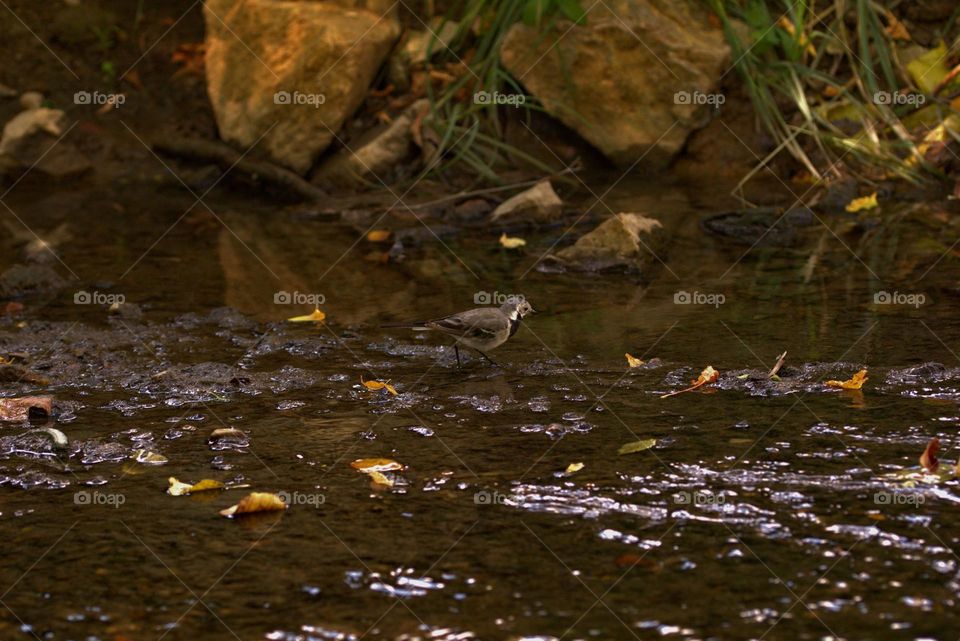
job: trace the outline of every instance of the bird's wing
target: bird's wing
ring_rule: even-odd
[[[428,322],[427,326],[453,335],[477,338],[494,336],[503,329],[502,318],[490,315],[488,309],[477,309],[456,314]]]

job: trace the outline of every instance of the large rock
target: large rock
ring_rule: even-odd
[[[664,244],[664,237],[661,223],[655,219],[632,213],[619,213],[602,223],[596,228],[578,239],[574,245],[561,250],[551,257],[555,261],[569,268],[590,271],[596,271],[616,268],[643,271],[662,260],[661,254]]]
[[[546,111],[573,129],[617,164],[626,168],[642,158],[649,167],[662,167],[680,151],[689,133],[707,123],[716,98],[718,84],[731,53],[721,30],[707,23],[708,8],[696,0],[611,0],[594,4],[581,27],[562,22],[546,35],[531,27],[518,23],[508,32],[501,49],[501,62],[543,105]]]
[[[391,4],[380,1],[332,2],[297,0],[207,0],[203,6],[206,26],[206,68],[207,88],[222,139],[246,148],[262,138],[260,145],[277,162],[303,175],[319,154],[328,147],[337,131],[362,103],[370,84],[400,33],[399,23]]]
[[[372,130],[358,140],[355,144],[351,142],[321,165],[313,179],[314,182],[347,185],[371,178],[375,183],[386,182],[385,176],[399,163],[410,155],[413,148],[412,124],[419,113],[429,108],[429,102],[426,98],[416,101],[390,123],[381,128]]]

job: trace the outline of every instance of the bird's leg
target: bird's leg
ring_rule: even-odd
[[[458,369],[461,367],[461,363],[458,345],[454,343],[454,347],[457,361]]]
[[[475,350],[490,363],[496,367],[500,368],[501,366],[488,357],[486,354],[479,350]]]

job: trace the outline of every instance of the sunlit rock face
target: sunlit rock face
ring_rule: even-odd
[[[613,0],[592,5],[582,26],[563,20],[546,33],[518,22],[505,37],[500,53],[503,65],[548,111],[625,169],[640,160],[648,167],[665,166],[682,148],[690,132],[705,125],[721,97],[715,92],[731,56],[720,27],[709,24],[707,6],[695,0]]]
[[[361,104],[376,73],[398,37],[401,29],[392,4],[376,1],[331,2],[296,0],[208,0],[204,6],[206,30],[206,71],[207,89],[222,139],[245,148],[257,142],[277,163],[304,174],[319,154],[328,147],[343,124]]]

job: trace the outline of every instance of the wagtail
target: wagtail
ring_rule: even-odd
[[[458,365],[461,366],[459,348],[461,344],[476,351],[493,365],[498,366],[486,353],[504,343],[517,332],[523,318],[535,311],[527,300],[513,298],[498,308],[492,307],[482,307],[472,309],[437,319],[421,322],[383,325],[384,328],[406,328],[420,330],[434,330],[455,337],[454,347]]]

